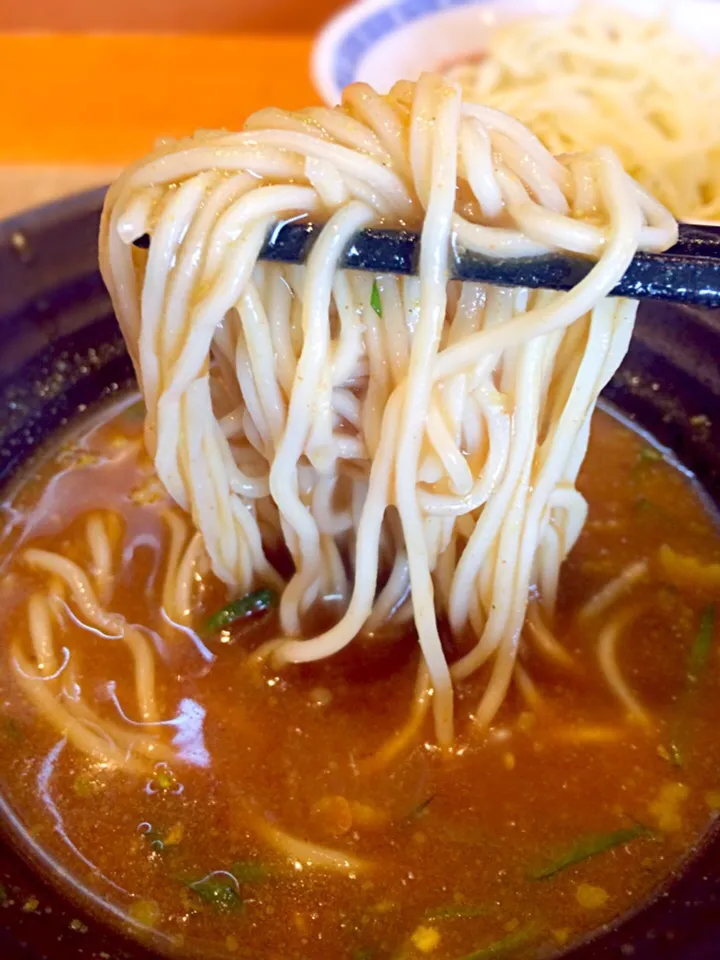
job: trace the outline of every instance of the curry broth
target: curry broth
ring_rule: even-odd
[[[160,512],[169,505],[141,448],[141,420],[127,403],[89,421],[44,462],[6,504],[0,594],[5,616],[0,684],[1,789],[30,839],[75,876],[77,883],[170,951],[296,960],[399,960],[545,956],[641,903],[680,865],[720,806],[720,661],[712,604],[719,591],[670,583],[653,561],[662,544],[707,563],[720,561],[720,540],[714,518],[690,481],[642,438],[605,412],[595,413],[590,448],[578,485],[591,504],[588,522],[563,571],[555,630],[574,660],[567,673],[531,652],[524,662],[541,699],[532,707],[513,689],[487,737],[473,737],[467,719],[478,699],[482,677],[464,682],[458,694],[459,750],[448,759],[433,749],[430,721],[416,742],[384,769],[367,769],[368,758],[407,720],[418,659],[413,637],[367,639],[327,663],[288,668],[276,676],[248,666],[246,654],[277,627],[273,615],[211,637],[171,626],[160,609],[166,535]],[[123,517],[111,609],[152,631],[163,730],[179,758],[145,777],[106,768],[65,744],[24,698],[9,667],[9,644],[26,638],[26,600],[40,582],[18,562],[18,547],[33,544],[86,563],[84,523],[89,510],[111,509]],[[600,674],[595,647],[603,618],[578,627],[577,610],[630,563],[650,558],[648,575],[617,603],[636,602],[641,614],[619,640],[618,656],[623,675],[653,720],[649,728],[631,723]],[[136,712],[130,659],[123,644],[74,625],[62,636],[76,680],[104,717],[131,725]],[[351,876],[323,871],[277,853],[259,833],[258,821],[361,860]],[[207,575],[196,586],[196,624],[225,602],[225,589]],[[688,663],[703,623],[707,651],[701,674],[688,683]],[[672,750],[681,733],[682,757]]]

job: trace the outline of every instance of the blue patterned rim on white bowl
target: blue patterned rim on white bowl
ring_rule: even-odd
[[[481,55],[488,35],[502,22],[533,14],[563,15],[571,12],[582,0],[361,0],[344,9],[323,28],[314,46],[311,66],[314,85],[324,101],[331,105],[338,104],[343,87],[355,81],[365,81],[384,93],[399,79],[415,80],[423,71],[442,69],[455,62]],[[688,36],[712,53],[720,54],[720,2],[715,0],[633,0],[596,0],[597,3],[612,3],[636,14],[650,17],[665,16],[679,32]]]

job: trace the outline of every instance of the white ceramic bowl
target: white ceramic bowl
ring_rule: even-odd
[[[324,27],[317,39],[312,55],[312,73],[315,86],[323,100],[330,105],[338,103],[342,89],[352,81],[365,81],[384,93],[399,79],[415,80],[423,71],[442,69],[450,64],[482,53],[488,34],[500,24],[528,14],[566,14],[578,6],[580,0],[360,0],[342,11]],[[678,31],[692,38],[710,52],[720,54],[720,2],[714,0],[595,0],[602,3],[611,2],[638,15],[652,17],[666,15]]]

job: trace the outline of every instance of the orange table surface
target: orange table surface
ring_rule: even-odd
[[[238,128],[248,114],[269,104],[295,109],[319,101],[309,78],[310,37],[274,35],[0,35],[0,164],[122,164],[147,152],[159,135],[182,135],[199,128]]]

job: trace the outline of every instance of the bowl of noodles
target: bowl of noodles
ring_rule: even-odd
[[[315,86],[326,104],[338,103],[343,86],[361,80],[384,91],[399,79],[416,79],[424,70],[441,70],[461,85],[466,95],[515,116],[532,129],[554,154],[587,150],[602,144],[614,148],[627,170],[684,221],[714,221],[720,218],[720,102],[720,7],[712,0],[634,3],[515,0],[508,2],[453,0],[364,0],[351,4],[328,23],[317,39],[311,63]]]
[[[612,149],[554,156],[521,121],[467,97],[441,75],[427,74],[381,95],[362,83],[344,90],[340,109],[261,110],[237,132],[211,131],[160,143],[107,189],[26,214],[0,226],[0,482],[2,486],[0,688],[0,938],[3,958],[282,958],[286,960],[540,960],[573,951],[578,960],[628,956],[657,960],[713,957],[718,940],[720,769],[720,391],[717,314],[608,296],[637,251],[667,250],[679,230],[668,208],[628,175]],[[450,248],[458,241],[475,252],[518,259],[582,247],[591,261],[587,276],[566,292],[460,282],[450,275]],[[357,233],[381,225],[419,231],[422,251],[412,276],[343,269],[343,257]],[[303,264],[268,259],[266,241],[282,223],[311,218],[320,228]]]

